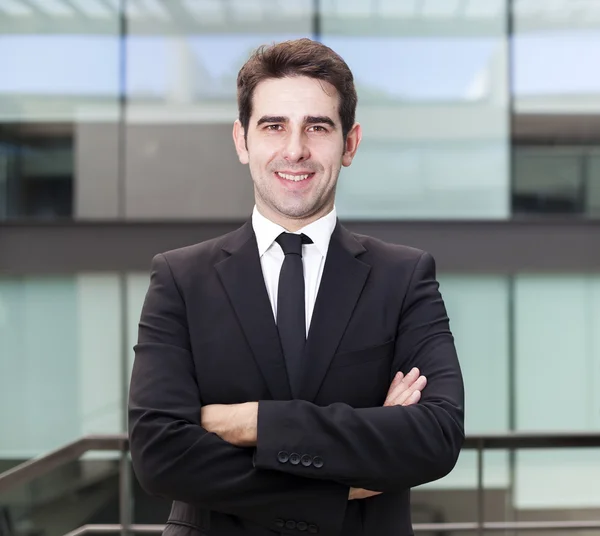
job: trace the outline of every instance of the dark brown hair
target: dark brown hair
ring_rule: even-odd
[[[259,47],[239,71],[237,81],[237,93],[239,116],[246,138],[250,119],[254,90],[260,82],[267,79],[297,76],[304,76],[328,82],[336,88],[339,96],[339,110],[344,140],[355,122],[355,113],[357,102],[357,94],[355,89],[353,75],[345,61],[334,51],[321,43],[305,38]]]

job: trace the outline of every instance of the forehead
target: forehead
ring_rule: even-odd
[[[308,77],[298,76],[264,80],[256,86],[253,97],[253,111],[252,115],[256,118],[266,115],[278,115],[290,117],[312,115],[328,115],[334,120],[339,119],[338,115],[339,99],[337,91],[334,86],[327,82]]]

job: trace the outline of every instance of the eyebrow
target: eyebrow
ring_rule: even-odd
[[[327,124],[333,128],[336,126],[333,120],[327,116],[308,116],[306,117],[305,118],[305,123],[308,124]]]
[[[326,116],[305,116],[304,121],[305,124],[326,124],[334,128],[336,127],[335,123],[330,117]],[[262,116],[257,122],[257,126],[266,123],[288,123],[289,119],[284,116]]]

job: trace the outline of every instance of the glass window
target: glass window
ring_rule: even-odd
[[[598,218],[600,202],[595,154],[598,148],[598,133],[600,129],[597,113],[600,96],[600,77],[596,66],[600,48],[600,5],[594,0],[581,2],[530,0],[514,2],[513,66],[512,71],[514,98],[514,125],[513,140],[515,149],[514,210],[517,214],[530,213],[574,214]]]
[[[509,296],[510,288],[508,278],[499,276],[462,276],[442,274],[439,278],[441,292],[446,305],[465,383],[465,428],[467,434],[505,432],[509,430],[509,333],[510,329],[509,306]],[[455,469],[445,478],[422,487],[421,489],[473,489],[477,482],[477,464],[475,451],[464,450],[461,454]],[[507,453],[502,452],[487,452],[485,456],[485,486],[496,488],[508,487],[509,478]]]
[[[242,219],[248,217],[253,205],[253,186],[247,167],[238,162],[232,139],[233,123],[237,117],[236,82],[238,71],[254,49],[263,44],[311,35],[313,24],[313,1],[307,0],[290,2],[261,0],[225,2],[173,0],[165,4],[167,19],[152,32],[142,18],[130,18],[127,53],[127,116],[125,205],[127,219]]]
[[[235,78],[241,65],[258,45],[304,36],[316,37],[342,54],[355,74],[359,95],[358,119],[364,127],[364,140],[352,167],[343,170],[338,191],[338,213],[348,219],[504,219],[530,213],[599,216],[600,191],[596,158],[599,123],[596,116],[600,83],[593,61],[600,46],[598,4],[593,1],[570,3],[535,0],[404,1],[274,0],[174,0],[167,2],[126,2],[127,36],[121,36],[120,0],[21,3],[13,0],[0,4],[0,195],[0,219],[240,219],[248,217],[254,199],[248,168],[238,163],[231,139],[231,126],[236,117]],[[507,34],[511,6],[513,35]]]
[[[0,458],[26,458],[45,453],[84,435],[92,433],[116,433],[124,430],[121,373],[121,325],[119,283],[117,275],[97,274],[79,274],[62,277],[1,278],[0,286],[0,428],[11,432],[0,435]]]
[[[345,58],[355,75],[359,99],[357,118],[364,128],[363,143],[351,167],[343,170],[338,191],[338,206],[342,217],[357,219],[433,219],[464,218],[495,219],[509,217],[510,184],[508,167],[509,141],[507,67],[506,2],[490,2],[487,7],[481,2],[471,2],[469,9],[463,9],[459,2],[344,2],[324,1],[322,20],[322,40]]]
[[[124,275],[84,273],[61,277],[0,278],[0,427],[12,431],[0,437],[0,458],[23,459],[46,452],[86,434],[124,432],[124,386],[128,385],[141,308],[148,288],[149,274],[141,272]],[[507,276],[442,274],[439,278],[463,372],[466,391],[466,434],[506,432],[515,425],[517,430],[564,431],[596,430],[600,425],[600,330],[600,276],[580,276],[518,275],[512,282]],[[514,508],[589,508],[600,503],[596,482],[600,479],[594,472],[600,465],[599,453],[591,450],[518,452],[515,462]],[[476,452],[464,450],[453,473],[439,481],[420,487],[421,491],[474,490],[476,483]],[[491,489],[509,491],[511,471],[507,452],[485,453],[485,486]],[[514,345],[514,357],[509,356]]]
[[[563,431],[595,431],[600,427],[600,328],[600,277],[580,275],[530,276],[522,275],[515,280],[515,311],[516,353],[515,357],[516,399],[516,425],[518,430]],[[578,508],[597,507],[600,502],[600,452],[596,449],[579,449],[575,451],[525,451],[518,453],[517,467],[516,506],[523,508]]]
[[[0,11],[0,174],[0,217],[38,219],[112,217],[117,216],[116,175],[120,75],[119,62],[119,12],[100,2],[67,3],[63,2],[6,2]]]

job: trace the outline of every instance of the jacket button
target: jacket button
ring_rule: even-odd
[[[276,527],[281,528],[282,528],[286,525],[285,524],[284,520],[280,519],[277,519],[275,522]]]
[[[285,451],[280,451],[278,454],[278,461],[281,463],[287,463],[289,459],[289,453]]]
[[[302,466],[309,467],[311,466],[313,462],[312,458],[308,455],[303,455],[301,459]]]
[[[316,455],[313,459],[313,463],[316,468],[320,468],[323,467],[324,463],[323,459],[321,457],[317,456]]]
[[[293,465],[297,465],[299,464],[301,459],[299,454],[295,453],[292,453],[289,458],[290,463]]]
[[[297,525],[295,521],[291,520],[289,520],[285,523],[285,527],[290,530],[292,530],[296,529]]]
[[[306,531],[308,528],[308,524],[305,522],[302,521],[297,523],[296,528],[300,531]]]
[[[316,525],[312,524],[308,526],[308,532],[314,534],[318,533],[318,528]]]

